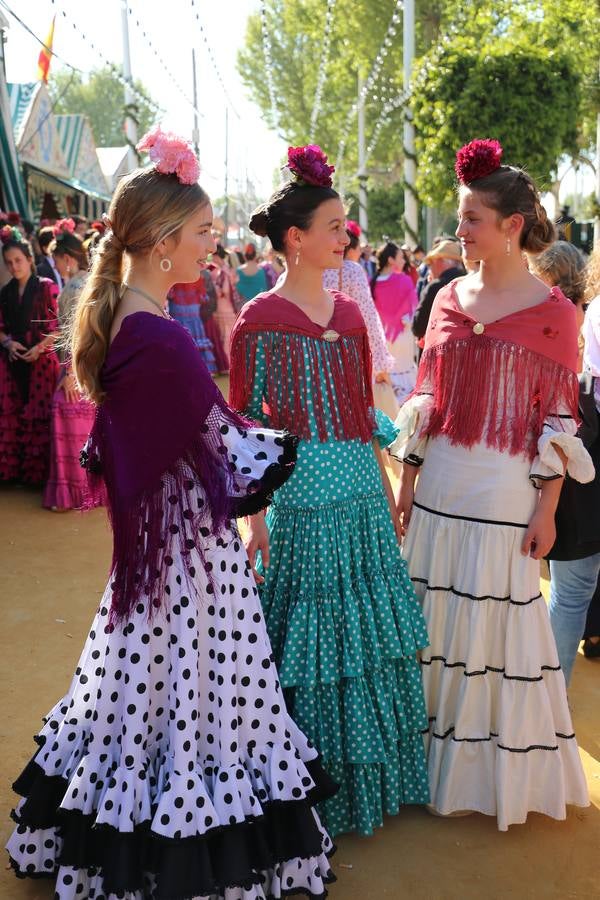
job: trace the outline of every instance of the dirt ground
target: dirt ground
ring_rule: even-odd
[[[498,833],[494,821],[481,815],[452,820],[433,819],[421,808],[407,808],[372,838],[341,837],[334,865],[339,881],[331,888],[331,900],[371,900],[410,897],[416,900],[480,900],[600,898],[600,664],[577,658],[570,699],[593,805],[583,810],[570,809],[566,822],[557,822],[532,814],[525,825],[511,827],[508,833]],[[12,828],[8,813],[16,800],[9,786],[34,752],[32,737],[39,727],[41,717],[66,691],[105,582],[109,562],[110,536],[104,512],[55,514],[42,510],[40,493],[5,487],[0,490],[0,588],[2,624],[0,631],[0,680],[3,711],[0,720],[3,771],[0,787],[2,843],[6,841]],[[48,900],[54,895],[51,881],[17,881],[4,863],[0,869],[0,900]]]

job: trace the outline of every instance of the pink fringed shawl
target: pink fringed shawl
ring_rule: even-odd
[[[460,307],[453,283],[438,292],[431,314],[414,394],[433,393],[434,407],[423,433],[430,436],[445,435],[453,443],[469,447],[479,442],[514,455],[523,452],[533,460],[537,451],[537,441],[546,418],[560,414],[578,418],[577,335],[575,309],[558,288],[552,288],[547,298],[537,305],[484,325],[482,333],[481,326]]]
[[[375,425],[373,409],[371,358],[366,327],[358,306],[344,294],[332,290],[334,301],[334,313],[326,328],[314,323],[297,305],[274,293],[263,293],[244,306],[234,328],[231,341],[230,404],[242,412],[248,409],[255,379],[259,336],[263,335],[266,375],[263,410],[268,417],[271,427],[286,429],[304,439],[312,438],[306,394],[310,384],[319,441],[361,439],[364,443],[371,441]],[[314,338],[307,348],[303,338]],[[328,340],[334,332],[337,338]]]

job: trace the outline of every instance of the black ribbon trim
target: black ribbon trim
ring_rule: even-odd
[[[234,498],[232,504],[232,517],[238,517],[254,515],[272,504],[274,491],[285,483],[293,473],[297,459],[297,448],[300,440],[296,435],[284,434],[281,439],[282,445],[282,451],[278,462],[274,462],[266,468],[260,480],[255,482],[252,492],[243,497]]]
[[[470,521],[476,523],[512,527],[527,529],[529,523],[518,523],[506,521],[492,520],[446,513],[429,508],[415,501],[412,502],[414,506],[422,510],[437,516],[458,520]]]
[[[542,592],[527,601],[515,601],[510,596],[500,597],[492,595],[481,595],[481,596],[459,591],[452,586],[447,587],[441,586],[430,586],[428,580],[424,578],[414,577],[410,579],[414,582],[425,585],[427,590],[433,592],[447,592],[455,594],[457,596],[479,602],[487,600],[492,600],[498,602],[508,602],[513,605],[522,606],[528,605],[543,597]]]
[[[57,827],[63,842],[57,864],[82,869],[102,869],[104,890],[107,894],[143,890],[144,874],[150,872],[157,877],[155,900],[176,900],[220,892],[226,887],[250,887],[260,881],[260,872],[274,868],[279,863],[297,858],[308,859],[322,855],[322,838],[312,813],[314,804],[335,794],[339,786],[327,775],[318,758],[305,764],[315,785],[305,799],[294,801],[274,801],[263,804],[263,815],[243,822],[214,828],[201,835],[182,838],[167,838],[152,832],[149,821],[139,824],[130,832],[121,832],[112,826],[95,824],[96,814],[58,808],[68,786],[67,779],[46,775],[33,759],[12,787],[27,798],[19,813],[12,811],[16,823],[33,829]]]
[[[484,675],[490,672],[502,674],[504,679],[528,682],[538,682],[543,680],[543,676],[529,676],[507,675],[504,667],[500,668],[486,665],[485,670],[478,670],[469,672],[465,671],[463,675],[468,677]],[[443,662],[445,668],[449,668],[464,667],[466,669],[466,662],[448,662],[446,657],[435,655],[426,660],[422,659],[420,661],[421,665],[430,665],[434,662]],[[561,665],[556,666],[542,665],[540,671],[561,671]]]
[[[455,731],[455,726],[452,726],[442,734],[425,729],[421,732],[425,735],[430,734],[431,737],[441,740],[446,740],[451,734],[454,742],[478,743],[489,742],[499,737],[498,733],[492,732],[486,737],[472,738],[468,737],[460,738],[453,736]],[[535,750],[558,751],[558,745],[549,745],[533,744],[523,748],[516,748],[498,743],[496,748],[513,753],[526,753]],[[555,736],[560,739],[569,740],[575,739],[574,733],[568,735],[555,732]],[[435,716],[429,720],[435,722]]]

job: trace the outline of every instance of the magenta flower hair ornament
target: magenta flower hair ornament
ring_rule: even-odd
[[[329,188],[333,186],[331,177],[336,168],[327,164],[328,157],[318,145],[309,145],[301,147],[288,147],[288,161],[286,167],[289,171],[293,180],[299,184]]]
[[[53,226],[53,233],[55,238],[62,234],[74,234],[76,226],[74,220],[70,218],[65,218],[57,221]]]
[[[190,144],[183,138],[162,129],[158,124],[143,136],[136,146],[138,152],[146,151],[156,170],[165,175],[175,174],[180,183],[190,185],[198,182],[200,171],[199,163]]]
[[[455,172],[460,183],[466,185],[490,174],[500,168],[503,149],[501,145],[497,140],[489,139],[476,139],[465,145],[456,154]]]

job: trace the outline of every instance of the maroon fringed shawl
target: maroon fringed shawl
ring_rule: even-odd
[[[371,381],[371,357],[366,327],[358,306],[344,294],[332,290],[334,313],[326,328],[314,323],[297,305],[274,293],[263,293],[244,306],[233,330],[231,339],[230,402],[235,409],[246,411],[250,403],[256,372],[257,345],[261,336],[266,367],[263,410],[272,427],[287,429],[303,439],[313,438],[306,395],[311,390],[318,439],[323,442],[329,439],[371,441],[375,425]],[[307,343],[303,338],[315,339]]]
[[[552,288],[546,300],[537,305],[486,324],[480,334],[481,326],[460,308],[455,287],[453,282],[438,293],[431,314],[414,394],[433,394],[434,408],[422,434],[432,436],[443,434],[453,443],[469,447],[481,441],[493,448],[513,454],[524,453],[533,459],[537,451],[537,442],[546,417],[562,414],[578,419],[577,336],[575,309],[558,288]]]
[[[137,312],[126,317],[108,352],[100,377],[107,397],[97,410],[94,426],[82,457],[90,476],[91,506],[104,480],[114,538],[112,572],[112,620],[126,617],[140,599],[149,598],[150,605],[159,606],[173,540],[192,547],[201,528],[216,535],[233,514],[230,475],[219,428],[225,424],[246,429],[250,423],[228,408],[206,368],[190,335],[180,324],[146,312]],[[199,510],[197,482],[201,483],[206,501]]]

